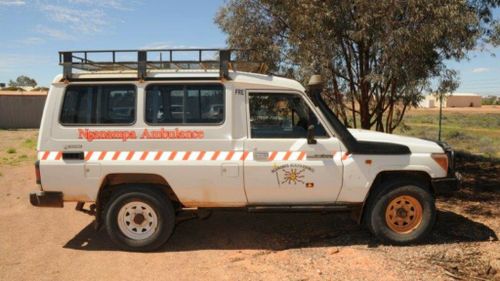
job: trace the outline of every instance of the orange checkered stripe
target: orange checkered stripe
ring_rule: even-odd
[[[253,160],[253,152],[245,151],[88,151],[83,153],[85,161],[238,161]],[[305,151],[273,151],[268,153],[268,160],[273,161],[302,161],[307,159]],[[42,161],[62,161],[62,152],[58,151],[42,151],[38,153],[38,159]]]

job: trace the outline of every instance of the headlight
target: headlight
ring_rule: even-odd
[[[445,153],[432,153],[431,156],[434,161],[445,171],[447,172],[448,170],[448,161],[449,163],[448,155]]]

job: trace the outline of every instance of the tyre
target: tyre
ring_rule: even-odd
[[[143,187],[124,187],[123,190],[114,195],[109,202],[105,215],[106,226],[107,232],[113,242],[117,244],[121,249],[132,251],[152,251],[157,249],[165,243],[171,235],[175,226],[175,213],[171,202],[162,193]]]
[[[379,239],[384,243],[391,244],[401,245],[414,243],[419,241],[429,234],[433,227],[436,216],[435,202],[434,198],[426,186],[418,182],[400,180],[396,180],[388,183],[368,202],[365,219],[368,229]]]

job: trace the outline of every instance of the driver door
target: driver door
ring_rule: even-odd
[[[246,195],[250,205],[267,204],[317,204],[334,203],[341,189],[343,169],[340,154],[340,144],[337,138],[325,131],[324,127],[312,109],[310,102],[304,99],[303,95],[295,92],[251,92],[247,93],[247,115],[248,137],[245,141],[245,150],[250,152],[244,162],[244,178]],[[307,130],[310,125],[314,125],[316,144],[307,144]]]

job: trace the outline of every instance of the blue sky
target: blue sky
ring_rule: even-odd
[[[157,48],[225,47],[225,36],[213,22],[214,14],[224,2],[223,0],[165,0],[161,1],[129,0],[0,0],[0,82],[6,82],[23,74],[35,78],[40,85],[49,85],[55,75],[62,71],[58,64],[57,52],[61,50]],[[500,95],[500,48],[491,49],[487,52],[471,52],[469,60],[458,62],[449,62],[449,66],[459,71],[462,82],[458,92],[474,92],[485,95],[491,94]]]

